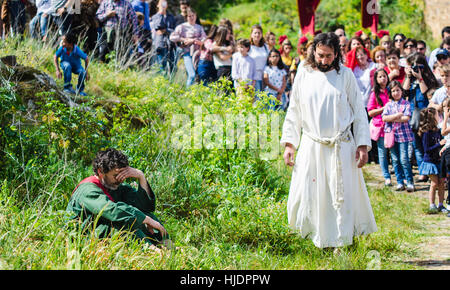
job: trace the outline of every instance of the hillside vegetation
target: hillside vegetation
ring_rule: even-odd
[[[104,64],[93,61],[89,69],[91,77],[86,90],[91,96],[78,102],[77,106],[69,107],[52,92],[35,87],[35,93],[26,96],[21,93],[21,87],[10,78],[0,77],[1,166],[0,183],[0,269],[365,269],[370,268],[393,269],[409,269],[415,266],[400,262],[416,255],[416,245],[420,243],[423,228],[417,215],[410,214],[424,208],[424,202],[416,197],[394,194],[390,189],[369,191],[379,231],[368,237],[357,238],[352,246],[344,248],[341,255],[315,248],[311,241],[302,239],[287,226],[286,207],[291,171],[283,164],[280,147],[272,159],[263,154],[268,148],[231,146],[219,133],[214,136],[208,126],[220,124],[229,115],[256,116],[261,128],[264,120],[271,125],[256,133],[247,128],[245,134],[247,142],[267,135],[266,144],[277,144],[280,137],[271,133],[280,128],[284,119],[284,112],[266,112],[264,102],[252,106],[252,96],[238,97],[227,89],[228,83],[220,82],[208,87],[194,86],[187,91],[180,83],[168,80],[154,72],[143,72],[136,69],[118,70],[115,63]],[[97,239],[94,234],[83,235],[67,221],[66,205],[76,184],[85,177],[92,174],[91,161],[97,151],[110,146],[121,150],[130,157],[130,165],[143,170],[157,196],[157,213],[179,249],[159,254],[146,250],[128,235],[116,231],[109,239]],[[29,40],[8,40],[0,43],[1,54],[15,54],[19,64],[40,70],[53,77],[55,73],[52,63],[54,48]],[[174,116],[187,120],[186,128],[202,132],[204,137],[218,146],[178,149],[174,132],[180,128]],[[196,110],[202,110],[201,120],[195,119]],[[57,85],[62,88],[62,80],[56,80]],[[202,127],[191,127],[199,121]]]

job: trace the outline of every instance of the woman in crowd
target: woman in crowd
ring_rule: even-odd
[[[202,84],[206,85],[210,82],[214,81],[217,77],[217,73],[216,69],[214,65],[213,56],[213,47],[214,41],[218,27],[216,25],[212,25],[207,36],[202,45],[200,51],[199,61],[197,69],[197,73]]]
[[[256,69],[255,84],[255,91],[263,91],[264,88],[263,83],[263,79],[264,69],[266,65],[269,52],[269,49],[263,37],[263,28],[259,25],[253,25],[251,31],[250,39],[251,45],[249,56],[255,60]]]
[[[393,41],[394,48],[398,49],[400,53],[400,57],[399,58],[401,59],[405,57],[404,50],[404,44],[406,40],[406,36],[404,34],[400,33],[396,33],[394,36]],[[401,64],[401,61],[400,62]]]
[[[225,26],[228,28],[229,32],[228,37],[227,35],[227,39],[234,47],[235,45],[235,40],[233,28],[232,22],[228,19],[227,18],[223,18],[219,21],[219,25],[217,26]]]
[[[345,65],[353,69],[356,62],[355,51],[353,50],[359,47],[364,47],[364,43],[360,37],[356,36],[354,36],[348,41],[346,49],[347,53],[345,56],[345,61],[346,59]]]
[[[265,41],[268,46],[269,50],[276,49],[276,35],[272,32],[270,31],[266,33],[265,37]]]
[[[386,66],[386,50],[384,47],[380,46],[376,46],[371,52],[371,60],[372,58],[376,65],[377,70],[378,69],[383,68]]]
[[[416,52],[408,57],[405,71],[406,75],[403,84],[403,89],[405,90],[407,98],[411,105],[411,111],[413,112],[411,126],[415,137],[414,142],[412,142],[414,154],[418,166],[420,166],[423,160],[423,154],[424,154],[421,137],[417,134],[418,130],[418,121],[420,117],[419,115],[421,110],[428,107],[429,101],[427,97],[427,92],[432,89],[437,89],[439,85],[434,75],[428,65],[425,58],[422,54]],[[417,180],[426,182],[427,178],[421,174]]]
[[[365,48],[370,51],[372,49],[372,45],[371,40],[369,36],[367,34],[363,33],[361,36],[361,38],[363,42]]]
[[[180,42],[183,49],[183,59],[187,74],[187,78],[186,85],[188,87],[194,83],[196,75],[195,71],[192,57],[197,50],[199,50],[206,36],[205,32],[202,26],[196,23],[197,14],[190,6],[187,10],[187,21],[177,26],[174,32],[170,36],[170,40],[175,43]]]
[[[175,67],[174,61],[175,57],[174,50],[175,52],[175,44],[169,40],[170,35],[175,29],[175,17],[168,12],[168,4],[166,0],[158,0],[158,12],[152,16],[152,30],[154,30],[153,45],[155,52],[155,58],[161,72],[167,71],[166,70],[169,66],[168,72],[172,73]]]
[[[294,59],[291,54],[292,50],[292,45],[289,39],[287,37],[281,44],[280,50],[281,58],[281,59],[286,67],[287,67],[287,71],[293,65],[294,61]]]
[[[230,38],[231,32],[227,26],[221,25],[218,29],[214,41],[212,50],[213,52],[213,59],[215,67],[217,71],[217,79],[224,77],[231,80],[232,55],[234,52],[234,48],[233,43],[229,40]]]
[[[411,38],[408,38],[405,40],[403,52],[405,57],[400,59],[399,65],[405,67],[406,65],[406,58],[410,55],[411,55],[417,51],[417,42],[416,40]]]
[[[392,47],[392,43],[389,35],[384,35],[380,40],[380,46],[381,46],[386,49],[386,51],[390,50]]]
[[[355,77],[362,96],[362,101],[367,110],[368,101],[372,88],[373,70],[375,70],[376,66],[371,60],[369,55],[369,51],[364,47],[357,47],[351,51],[351,56],[355,58],[356,62],[352,66],[353,72]],[[377,163],[378,161],[377,153],[374,149],[369,152],[369,162],[373,161]],[[377,145],[373,140],[373,147]]]
[[[369,117],[371,117],[370,125],[371,139],[376,142],[378,151],[378,160],[382,170],[383,175],[385,179],[385,186],[392,186],[391,177],[388,166],[388,161],[387,150],[384,145],[384,123],[382,119],[382,114],[385,106],[389,101],[387,87],[389,83],[389,78],[387,73],[384,69],[380,68],[374,72],[374,88],[369,98],[367,109]]]
[[[369,53],[367,49],[363,47],[358,47],[353,50],[356,60],[356,64],[353,68],[353,72],[357,81],[359,87],[363,98],[363,102],[366,108],[368,102],[369,96],[372,89],[372,86],[370,74],[372,70],[376,68],[376,64],[371,61]]]

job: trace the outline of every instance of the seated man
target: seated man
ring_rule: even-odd
[[[152,213],[155,209],[155,196],[142,171],[129,166],[127,157],[121,152],[115,149],[109,149],[98,152],[93,162],[94,175],[85,179],[75,188],[66,210],[72,213],[71,219],[80,219],[82,223],[82,228],[86,230],[91,222],[96,225],[95,231],[99,237],[106,237],[113,228],[120,230],[132,230],[136,237],[154,245],[161,243],[166,246],[170,246],[171,242],[168,238],[167,231]],[[139,186],[137,190],[127,184],[121,184],[126,178],[138,178]]]
[[[76,45],[76,37],[72,34],[67,34],[62,37],[61,45],[54,55],[54,64],[56,68],[56,74],[59,79],[62,77],[61,71],[58,62],[58,58],[61,58],[60,66],[63,71],[64,81],[64,92],[69,93],[78,94],[82,96],[86,96],[86,93],[84,91],[85,83],[85,79],[89,78],[87,70],[89,63],[89,59],[87,55]],[[79,75],[78,79],[77,90],[75,91],[73,90],[71,82],[72,78],[72,72]],[[85,70],[81,65],[81,59],[85,60]]]

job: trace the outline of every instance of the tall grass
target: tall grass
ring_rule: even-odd
[[[5,269],[365,269],[370,268],[393,269],[409,269],[415,266],[400,262],[417,254],[414,248],[420,241],[423,228],[415,216],[408,213],[423,205],[418,198],[396,195],[389,190],[369,190],[379,231],[367,237],[357,237],[353,246],[345,247],[338,256],[331,251],[316,248],[310,240],[302,239],[287,226],[286,205],[291,171],[282,164],[281,151],[276,160],[261,160],[254,150],[213,150],[201,149],[177,150],[170,145],[170,120],[174,113],[192,114],[192,105],[201,104],[211,113],[238,112],[260,112],[261,107],[255,107],[247,100],[225,93],[220,83],[209,88],[195,86],[186,91],[183,86],[169,81],[162,77],[132,69],[113,71],[105,64],[93,62],[91,68],[92,79],[86,90],[99,93],[80,108],[88,111],[65,107],[49,97],[47,104],[41,104],[43,110],[37,110],[37,124],[24,127],[22,131],[8,131],[4,160],[8,165],[8,174],[2,174],[0,181],[0,268]],[[178,249],[159,253],[146,248],[127,233],[116,231],[108,239],[98,239],[94,233],[80,233],[75,222],[68,222],[65,210],[72,191],[78,181],[92,173],[89,161],[95,150],[114,145],[129,156],[131,165],[142,169],[157,196],[157,214],[168,230]],[[35,64],[38,69],[51,73],[53,69],[49,63],[50,54],[44,47],[27,40],[20,43],[21,50],[13,51],[21,63],[32,65],[35,54],[48,55]],[[12,109],[12,102],[2,107],[13,118],[19,118],[21,113]],[[17,145],[17,137],[24,137],[22,146]],[[34,144],[40,144],[40,151],[33,153]],[[138,126],[132,122],[133,118],[141,120]],[[7,47],[8,43],[0,43],[1,50]],[[9,119],[4,121],[8,128],[12,126]],[[103,105],[99,105],[98,99],[104,99]]]

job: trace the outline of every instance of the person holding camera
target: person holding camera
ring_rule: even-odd
[[[427,63],[425,56],[416,52],[407,57],[405,71],[406,74],[403,83],[403,89],[405,90],[408,100],[411,104],[412,118],[411,116],[410,124],[414,134],[415,139],[412,143],[414,155],[419,168],[423,160],[423,149],[421,137],[417,135],[420,117],[420,111],[429,106],[429,101],[427,97],[427,91],[438,88],[439,84]],[[428,180],[426,176],[419,175],[418,182],[424,182]]]
[[[155,60],[159,67],[161,72],[166,72],[170,75],[174,71],[176,67],[175,60],[175,50],[176,46],[169,38],[171,33],[175,30],[176,26],[176,22],[175,17],[167,10],[169,9],[167,0],[158,0],[158,12],[152,16],[151,21],[151,26],[154,31],[154,35],[153,48],[155,50],[156,56]]]

